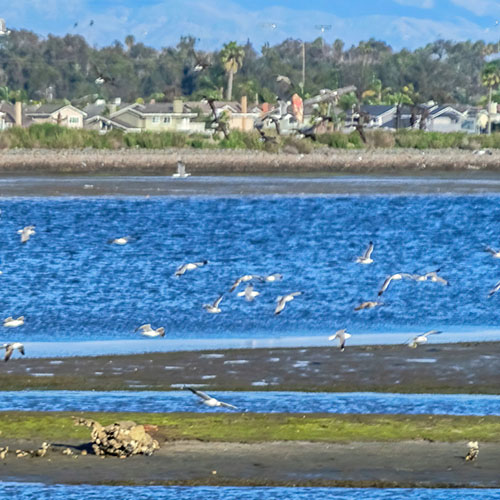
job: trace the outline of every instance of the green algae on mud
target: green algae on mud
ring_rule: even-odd
[[[159,427],[153,434],[158,441],[187,440],[250,443],[273,441],[312,441],[338,443],[356,442],[391,442],[411,440],[421,440],[443,442],[458,442],[473,438],[481,442],[500,442],[500,417],[425,415],[371,415],[349,414],[345,415],[307,414],[254,414],[250,413],[218,414],[175,413],[161,414],[137,413],[66,412],[0,412],[0,438],[44,441],[89,440],[89,429],[74,425],[74,416],[94,419],[105,425],[124,419]]]
[[[342,353],[336,348],[315,347],[303,348],[268,348],[165,352],[123,355],[49,358],[16,358],[0,366],[0,390],[84,390],[111,391],[115,390],[168,391],[184,386],[197,385],[207,391],[290,391],[313,392],[365,392],[467,394],[499,394],[498,371],[500,356],[500,342],[469,342],[449,344],[434,344],[413,349],[400,345],[368,346],[352,346]],[[427,363],[424,371],[419,360],[433,358],[434,363]],[[255,380],[269,381],[268,385],[255,385]],[[206,380],[204,374],[211,374],[213,378]],[[477,363],[481,359],[488,359],[483,363]],[[43,373],[50,376],[36,376]]]

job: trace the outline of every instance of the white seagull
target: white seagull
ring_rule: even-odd
[[[19,350],[19,352],[23,355],[25,354],[24,347],[25,346],[21,343],[17,342],[12,342],[14,343],[9,343],[1,345],[0,349],[5,349],[5,354],[4,361],[7,362],[11,357],[15,349]]]
[[[33,225],[29,225],[31,226],[27,226],[22,229],[18,230],[17,233],[20,234],[21,243],[25,243],[29,240],[31,236],[35,234],[35,226]]]
[[[213,304],[203,304],[203,308],[208,312],[214,314],[220,313],[221,311],[222,310],[218,307],[223,297],[222,293],[214,302]]]
[[[252,301],[254,300],[256,296],[260,295],[260,292],[256,291],[253,290],[253,285],[249,284],[250,285],[247,285],[244,291],[237,293],[238,298],[239,297],[244,297],[248,301]]]
[[[339,341],[339,347],[342,353],[344,351],[346,339],[350,338],[351,334],[347,333],[347,329],[342,329],[337,331],[335,331],[337,332],[329,337],[328,336],[328,340],[333,340],[338,339]]]
[[[161,327],[153,330],[150,324],[146,324],[136,328],[135,332],[140,330],[142,335],[149,337],[157,337],[159,336],[164,337],[165,335],[165,331],[164,327]]]
[[[120,237],[113,239],[108,240],[108,243],[111,244],[121,245],[125,245],[131,241],[137,239],[129,235],[126,236]]]
[[[444,285],[449,285],[449,281],[448,281],[437,274],[440,270],[441,269],[437,269],[436,271],[429,272],[423,275],[425,281],[430,280],[431,282],[435,282],[440,283]]]
[[[256,279],[260,279],[261,277],[260,276],[248,274],[249,275],[246,275],[242,276],[235,280],[229,291],[230,292],[234,291],[241,283],[250,281]]]
[[[488,296],[489,298],[500,289],[500,281],[498,281],[494,287],[489,292]]]
[[[177,164],[177,172],[172,175],[172,177],[177,178],[186,178],[190,176],[191,174],[186,172],[184,163],[180,161],[178,161]]]
[[[405,279],[415,279],[414,275],[412,275],[408,273],[397,273],[387,277],[378,293],[378,296],[381,296],[383,292],[385,292],[389,286],[389,284],[393,281],[395,281]]]
[[[304,292],[297,291],[299,292],[293,292],[284,296],[278,296],[276,300],[278,303],[275,309],[274,314],[277,315],[281,313],[285,307],[286,303],[291,301],[297,296],[301,295]]]
[[[371,255],[374,247],[373,242],[370,241],[368,247],[363,255],[359,257],[357,257],[356,261],[357,263],[366,264],[370,264],[374,261],[371,259]]]
[[[269,282],[273,282],[284,279],[283,278],[283,275],[279,273],[274,273],[274,274],[263,276],[258,277],[258,278],[260,281]]]
[[[485,249],[485,251],[490,253],[491,254],[493,258],[500,258],[500,250],[495,250],[492,248],[488,246],[486,246]]]
[[[224,407],[236,410],[239,408],[235,406],[218,400],[201,391],[196,390],[190,387],[184,387],[189,390],[194,394],[201,398],[201,402],[206,405],[210,407]]]
[[[13,328],[18,327],[24,325],[25,316],[21,316],[16,319],[12,317],[7,317],[9,318],[4,319],[3,324],[4,327],[8,327]]]
[[[414,348],[419,347],[417,346],[427,342],[428,341],[428,337],[429,335],[438,334],[442,333],[442,331],[435,330],[431,330],[421,335],[419,335],[411,339],[407,342],[409,347]]]
[[[182,275],[187,271],[191,271],[203,266],[207,264],[209,260],[206,260],[198,262],[184,264],[178,267],[174,275],[178,277]]]
[[[354,308],[355,311],[366,309],[369,309],[384,305],[384,303],[383,302],[375,301],[367,301],[363,302]]]

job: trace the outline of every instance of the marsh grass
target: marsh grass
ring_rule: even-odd
[[[456,442],[473,439],[482,442],[500,442],[500,417],[449,416],[435,415],[336,415],[314,414],[267,414],[233,413],[207,414],[181,413],[158,414],[144,413],[42,412],[0,412],[0,441],[4,435],[10,439],[28,439],[57,441],[89,439],[89,429],[75,425],[72,416],[91,418],[105,425],[122,420],[132,420],[138,423],[159,426],[155,437],[167,440],[194,440],[250,443],[272,441],[290,441],[349,442],[353,441],[388,442],[411,440],[424,440],[446,442]]]
[[[215,149],[213,148],[277,152],[282,149],[292,147],[302,154],[307,154],[323,147],[334,149],[364,149],[364,145],[357,131],[348,134],[337,131],[319,134],[316,142],[291,135],[276,136],[276,143],[262,143],[256,130],[245,132],[235,130],[231,131],[229,139],[201,134],[189,134],[175,131],[126,133],[116,130],[103,134],[93,130],[68,128],[46,123],[33,125],[28,128],[14,127],[0,132],[0,149],[26,148],[67,149],[122,149],[132,148],[153,150],[171,148]],[[500,132],[489,135],[472,135],[460,132],[447,133],[406,130],[391,131],[379,129],[367,129],[368,147],[372,148],[387,149],[395,148],[428,149],[458,148],[463,149],[500,148]],[[267,135],[275,135],[274,130],[266,130]]]

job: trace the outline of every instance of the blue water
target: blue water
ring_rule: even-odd
[[[3,333],[4,339],[35,341],[137,339],[136,327],[144,323],[165,327],[169,339],[271,337],[325,334],[344,326],[363,333],[438,328],[445,330],[498,325],[500,293],[488,299],[488,291],[500,277],[500,261],[483,251],[484,245],[500,246],[500,199],[497,195],[469,196],[378,196],[237,197],[77,198],[6,198],[0,201],[0,260],[2,296],[0,310],[2,317],[25,315],[26,325]],[[256,285],[261,294],[252,304],[227,293],[221,304],[222,314],[212,316],[204,311],[201,304],[213,301],[219,293],[227,292],[234,279],[246,273],[266,274],[280,271],[285,277],[282,282]],[[396,272],[424,272],[439,268],[451,284],[448,288],[435,283],[394,282],[383,297],[386,306],[356,313],[353,308],[363,300],[374,299],[386,275]],[[178,264],[208,258],[209,265],[178,278],[172,276]],[[297,290],[304,291],[278,316],[273,315],[277,295]],[[375,242],[374,264],[365,267],[353,262],[362,253],[371,239]],[[20,246],[17,229],[35,223],[37,233],[26,245]],[[129,234],[141,239],[122,247],[107,244],[108,239]]]
[[[445,395],[441,394],[330,393],[280,392],[234,392],[217,391],[209,393],[219,399],[237,406],[240,411],[268,413],[314,413],[407,414],[500,415],[500,396],[456,394]],[[223,408],[210,408],[200,403],[199,398],[186,390],[169,392],[153,391],[110,391],[0,391],[0,411],[20,410],[25,411],[74,411],[141,412],[161,413],[170,412],[206,412],[235,411]]]
[[[284,499],[299,500],[333,500],[338,499],[361,500],[405,500],[409,499],[422,500],[445,500],[462,498],[482,500],[496,499],[500,498],[500,489],[383,489],[361,488],[314,488],[296,487],[292,488],[272,487],[163,487],[156,486],[142,487],[116,487],[83,485],[79,486],[53,485],[46,485],[34,483],[2,483],[0,487],[0,497],[16,500],[41,499],[62,500],[102,500],[106,499],[135,500],[190,500],[194,499],[213,500],[280,500]]]

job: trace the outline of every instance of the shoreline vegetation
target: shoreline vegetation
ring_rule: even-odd
[[[245,133],[233,130],[229,140],[172,132],[154,133],[148,132],[124,134],[115,130],[103,135],[95,131],[69,129],[49,124],[34,125],[28,129],[14,128],[0,133],[0,174],[45,174],[50,173],[97,174],[144,174],[171,175],[176,169],[177,161],[182,160],[186,165],[187,171],[195,175],[224,174],[343,173],[399,173],[483,170],[497,172],[500,168],[500,134],[470,136],[463,133],[448,134],[418,131],[387,132],[379,130],[367,131],[368,145],[363,145],[357,132],[346,134],[338,132],[319,134],[317,142],[290,136],[276,138],[278,143],[262,143],[256,131]]]

